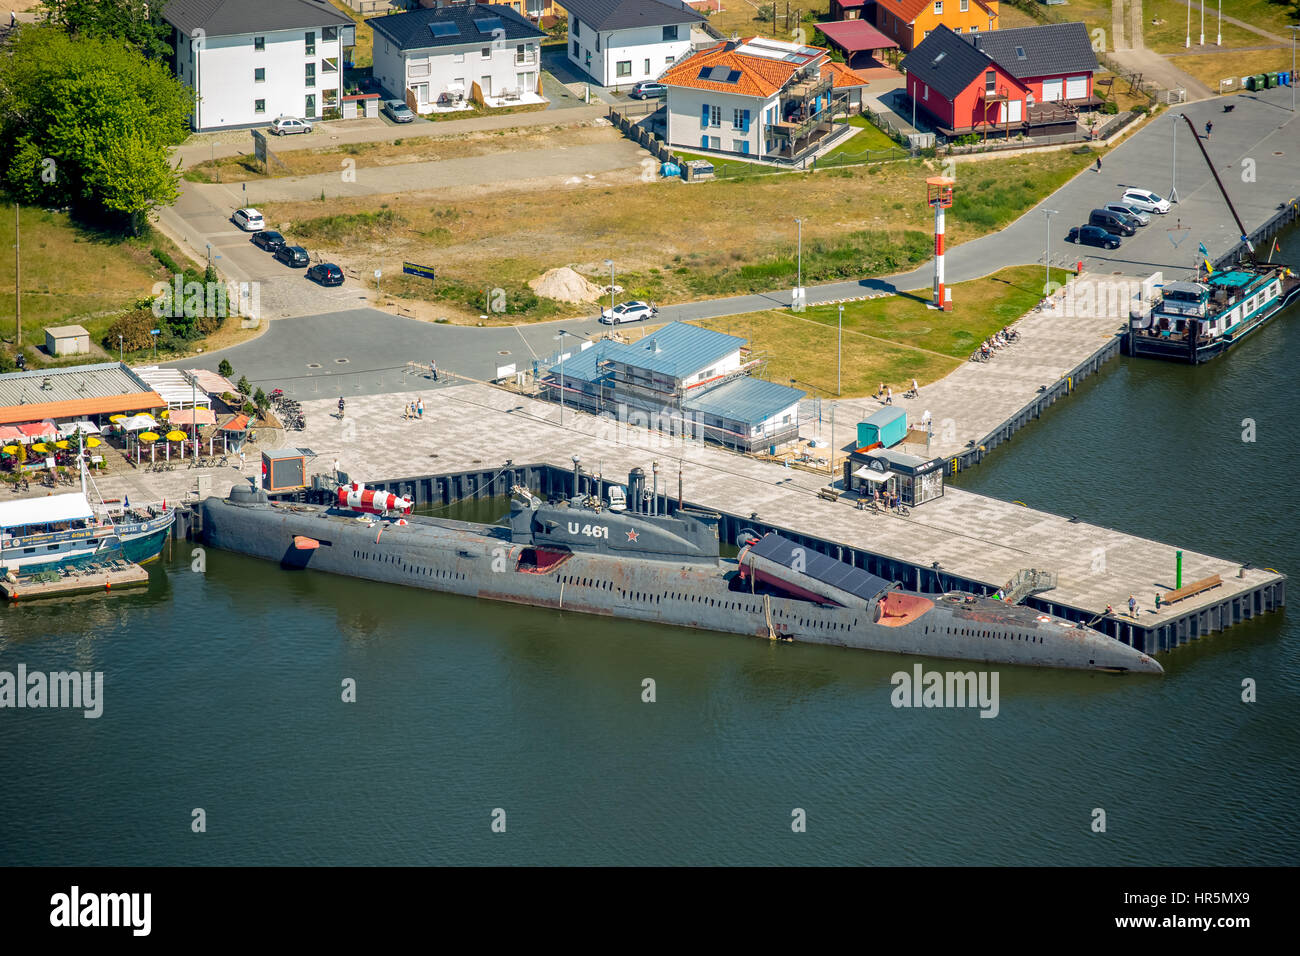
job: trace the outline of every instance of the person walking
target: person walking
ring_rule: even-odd
[[[244,470],[245,466],[245,452],[241,450],[239,454],[240,464],[240,468],[241,474]]]
[[[423,415],[424,407],[422,397],[418,397],[416,405],[417,418],[422,419]]]
[[[1095,168],[1096,172],[1100,173],[1102,166],[1102,160],[1100,154],[1096,159]]]
[[[886,385],[885,392],[885,396],[884,403],[888,405],[892,405],[892,389]]]
[[[338,402],[339,418],[341,422],[344,418],[345,410],[345,399],[341,396]]]
[[[430,365],[431,373],[433,381],[437,382],[439,380],[437,368],[435,362],[431,360]]]
[[[1205,127],[1206,133],[1206,139],[1208,140],[1211,138],[1213,123],[1208,120]]]
[[[919,398],[919,386],[917,380],[913,377],[911,387],[912,397]]]
[[[1133,595],[1131,594],[1128,600],[1128,604],[1130,616],[1136,619],[1137,617],[1137,603]]]

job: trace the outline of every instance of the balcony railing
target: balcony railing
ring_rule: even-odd
[[[803,100],[812,98],[830,90],[832,86],[833,79],[830,75],[823,76],[819,75],[806,78],[792,85],[784,91],[783,96],[787,99],[798,99]]]
[[[518,66],[535,65],[538,61],[537,56],[525,54],[523,55],[516,54],[514,58],[514,64]]]
[[[796,123],[786,122],[781,122],[770,127],[772,134],[780,138],[795,140],[805,137],[815,128],[827,119],[827,110],[823,109]]]

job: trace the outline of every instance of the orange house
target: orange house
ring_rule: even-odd
[[[874,23],[881,32],[897,42],[902,52],[910,52],[933,30],[941,24],[959,34],[984,32],[999,29],[999,0],[874,0]]]

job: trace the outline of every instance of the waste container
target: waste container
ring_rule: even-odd
[[[1275,71],[1267,74],[1268,86],[1271,88],[1279,86],[1279,73]]]
[[[1267,74],[1260,74],[1256,76],[1256,89],[1261,90],[1268,89],[1269,87]]]
[[[666,162],[662,164],[661,171],[661,175],[664,177],[679,177],[681,174],[681,170],[679,166],[673,163]]]
[[[1242,86],[1249,91],[1256,91],[1256,77],[1252,75],[1253,76],[1247,76],[1242,78]]]
[[[1280,86],[1291,86],[1291,73],[1288,71],[1282,71],[1278,73]]]

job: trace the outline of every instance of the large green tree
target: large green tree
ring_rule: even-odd
[[[91,38],[118,38],[126,41],[151,59],[164,59],[171,54],[170,40],[173,29],[160,17],[165,0],[42,0],[46,20],[61,27],[70,35]]]
[[[118,40],[69,35],[50,25],[20,29],[0,55],[0,149],[9,159],[3,170],[9,192],[31,205],[70,206],[87,218],[107,218],[138,232],[152,208],[175,201],[179,174],[170,167],[168,149],[186,139],[191,97],[165,66]]]

